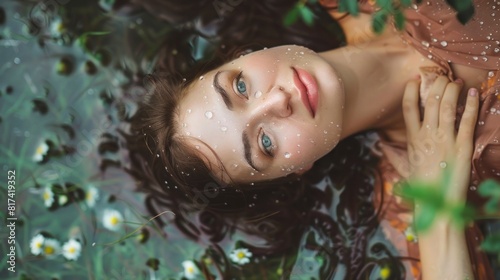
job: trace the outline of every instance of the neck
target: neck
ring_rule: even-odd
[[[425,59],[411,47],[403,43],[399,36],[392,36],[360,45],[348,46],[319,54],[332,65],[342,80],[344,85],[345,99],[342,138],[367,130],[378,130],[389,135],[392,140],[405,141],[406,136],[401,105],[405,86],[408,80],[418,78],[418,67],[429,64],[429,60]]]

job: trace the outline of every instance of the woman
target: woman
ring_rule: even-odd
[[[381,133],[386,145],[386,157],[399,174],[405,176],[411,174],[414,178],[435,183],[442,174],[442,166],[449,165],[457,182],[454,199],[462,203],[468,188],[469,160],[471,156],[472,125],[478,105],[478,93],[472,89],[466,99],[466,88],[480,88],[483,81],[493,81],[483,96],[483,107],[489,102],[489,112],[497,103],[493,93],[498,83],[488,70],[499,70],[494,45],[476,54],[487,59],[476,60],[474,54],[470,54],[470,66],[452,63],[459,58],[456,51],[445,54],[429,44],[436,41],[444,48],[451,44],[444,40],[424,41],[418,51],[389,31],[382,36],[362,45],[352,46],[318,54],[301,47],[287,46],[265,50],[241,57],[172,88],[160,84],[156,85],[148,120],[142,130],[151,139],[149,148],[163,160],[169,174],[177,184],[186,187],[197,186],[214,179],[222,185],[247,184],[249,188],[255,183],[302,173],[310,169],[314,162],[332,150],[342,138],[365,130],[376,129]],[[435,231],[419,241],[425,278],[439,279],[453,271],[458,276],[472,276],[473,268],[463,263],[469,263],[463,233],[448,229],[449,221],[442,219]],[[461,105],[467,103],[456,139],[454,134],[450,114],[454,115],[460,87],[463,89]],[[455,142],[455,150],[441,148],[444,141],[432,141],[420,148],[420,143],[431,138],[429,132],[439,132],[444,138]],[[442,250],[445,255],[434,258],[431,249],[436,240],[446,240],[451,246]],[[477,132],[476,140],[484,135],[495,136],[491,123],[498,123],[498,116],[491,116],[481,112],[481,117],[488,117],[489,130]],[[406,161],[395,161],[404,158],[397,149],[398,142],[409,144],[410,158]],[[421,75],[422,87],[411,82],[406,91],[404,123],[402,105],[405,83]],[[419,90],[426,108],[422,126],[420,122],[417,104]],[[462,78],[451,84],[443,77],[431,77],[433,73],[453,75]],[[486,18],[486,13],[494,14],[496,7],[478,9],[478,19]],[[164,100],[160,95],[177,90],[177,97]],[[476,277],[483,277],[490,272],[475,268]],[[429,3],[442,8],[446,4],[436,1]],[[415,38],[426,34],[407,32]],[[498,34],[491,30],[490,38],[498,38]],[[167,124],[155,120],[166,116]],[[449,66],[442,60],[451,57]],[[408,12],[410,21],[412,12],[418,14],[418,10]],[[452,11],[443,9],[443,13],[450,15]],[[462,257],[447,259],[449,255]],[[480,179],[482,174],[472,174]],[[444,155],[437,151],[448,151]],[[432,156],[421,158],[433,152]]]

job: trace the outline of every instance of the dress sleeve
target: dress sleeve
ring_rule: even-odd
[[[405,11],[406,22],[404,31],[402,35],[405,40],[421,53],[444,67],[449,63],[461,64],[475,68],[489,70],[500,70],[500,6],[490,3],[486,0],[480,0],[474,1],[475,11],[473,18],[464,25],[459,22],[456,16],[456,11],[449,6],[444,0],[427,0],[418,5],[413,5]]]

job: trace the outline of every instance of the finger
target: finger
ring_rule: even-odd
[[[412,80],[407,83],[404,94],[403,98],[403,102],[402,106],[404,119],[408,136],[410,137],[416,134],[420,128],[420,123],[419,100],[419,95],[420,81]]]
[[[439,76],[436,80],[432,86],[426,102],[425,107],[424,119],[423,123],[426,127],[430,128],[434,128],[438,126],[439,109],[440,103],[446,87],[449,82],[448,78],[445,76]]]
[[[446,134],[450,137],[455,137],[455,127],[456,111],[457,103],[463,83],[460,79],[454,82],[447,85],[440,105],[439,116],[439,128]]]
[[[457,140],[456,142],[462,153],[471,157],[472,153],[472,148],[474,132],[478,114],[479,102],[478,91],[474,88],[470,88],[468,93],[465,110],[461,119],[457,136]]]

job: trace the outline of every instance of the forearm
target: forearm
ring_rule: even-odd
[[[426,280],[439,280],[448,279],[453,280],[474,279],[471,263],[464,230],[452,224],[450,220],[446,217],[439,217],[428,231],[422,233],[418,236],[423,279]]]

